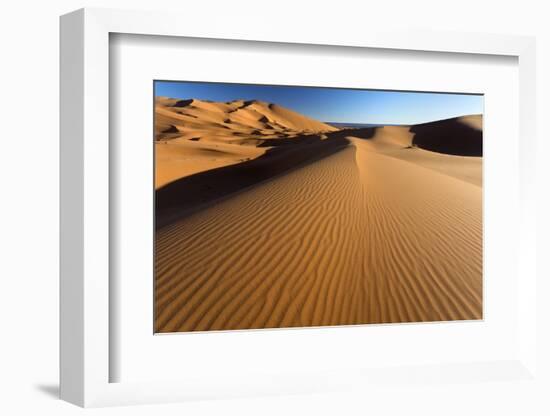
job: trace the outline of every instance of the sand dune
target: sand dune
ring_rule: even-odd
[[[482,215],[481,158],[454,156],[424,150],[414,147],[415,127],[390,127],[336,131],[321,123],[295,116],[287,110],[257,102],[208,103],[201,102],[182,117],[206,112],[206,125],[234,113],[234,132],[247,123],[269,125],[281,133],[294,129],[291,134],[252,135],[258,143],[231,144],[231,149],[221,148],[230,160],[245,155],[232,148],[238,147],[244,152],[263,151],[242,162],[229,163],[206,169],[184,167],[176,176],[188,169],[188,173],[157,190],[157,220],[161,222],[156,238],[155,323],[158,332],[238,329],[474,319],[482,318]],[[165,133],[167,125],[159,126],[157,139],[162,142],[191,142],[188,137],[203,128],[196,118],[194,126],[178,124],[178,133]],[[181,149],[183,158],[190,152],[202,152],[214,142],[221,146],[226,135],[219,142],[204,140],[203,146],[194,148],[186,143]],[[159,110],[189,107],[190,103],[164,99]]]
[[[365,146],[369,147],[388,156],[393,157],[419,165],[461,180],[480,186],[482,185],[482,157],[453,155],[422,149],[415,144],[416,133],[413,133],[415,126],[386,126],[377,128],[371,140],[365,142]],[[438,136],[440,141],[444,141],[447,137],[444,135]]]
[[[472,115],[468,116],[460,117],[412,126],[411,132],[415,133],[413,144],[424,149],[447,154],[465,156],[482,156],[482,119],[481,115]]]
[[[225,103],[219,102],[209,102],[195,99],[181,100],[162,97],[157,97],[155,105],[155,129],[157,170],[155,187],[159,188],[178,179],[198,172],[239,163],[262,156],[273,141],[304,135],[335,131],[335,127],[320,122],[279,106],[255,100],[248,101],[238,100]]]

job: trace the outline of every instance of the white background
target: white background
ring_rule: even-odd
[[[120,0],[83,2],[54,0],[46,2],[24,1],[4,3],[0,15],[2,62],[0,66],[2,139],[0,171],[3,195],[1,209],[0,313],[3,331],[0,346],[0,412],[4,414],[74,414],[83,410],[57,400],[58,336],[58,38],[58,15],[85,6],[180,10],[186,12],[190,19],[204,19],[206,24],[215,24],[215,18],[208,17],[213,13],[242,27],[269,17],[281,22],[281,31],[287,25],[323,25],[328,32],[338,30],[339,25],[387,24],[391,26],[420,27],[448,30],[538,35],[538,71],[539,189],[541,193],[540,213],[549,212],[550,151],[544,117],[550,113],[550,33],[548,29],[548,14],[542,2],[524,0],[516,2],[465,0],[451,2],[435,1],[406,1],[362,2],[356,1],[300,2],[296,0],[271,2],[246,1],[160,1]],[[474,385],[461,384],[399,389],[391,386],[374,396],[358,397],[345,392],[318,395],[188,403],[183,404],[92,410],[100,414],[148,414],[153,413],[207,415],[246,414],[317,414],[445,414],[449,415],[508,414],[542,415],[550,412],[547,395],[550,385],[534,390],[530,384],[483,383]],[[549,325],[549,281],[541,280],[538,288],[542,347],[549,351]],[[539,247],[550,248],[550,230],[548,216],[539,215]],[[540,276],[550,276],[548,256],[539,256]],[[541,352],[539,359],[544,376],[550,374],[548,356]]]

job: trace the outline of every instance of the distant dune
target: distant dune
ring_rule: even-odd
[[[258,101],[236,101],[225,103],[159,98],[156,109],[157,228],[155,266],[155,325],[158,332],[262,328],[475,319],[482,318],[482,218],[481,157],[451,154],[460,147],[452,126],[457,123],[481,134],[481,115],[414,126],[339,129],[283,108]],[[462,153],[468,153],[472,147],[468,141]]]
[[[336,128],[276,105],[254,100],[248,101],[239,100],[225,103],[204,101],[195,99],[181,100],[160,97],[156,99],[155,129],[156,141],[164,146],[156,146],[158,168],[156,178],[156,188],[161,187],[177,179],[202,171],[238,163],[256,158],[264,154],[271,141],[283,138],[293,138],[299,135],[335,131]]]
[[[482,120],[481,115],[469,115],[471,116],[460,117],[428,123],[416,125],[411,128],[411,132],[415,133],[413,143],[421,148],[441,153],[464,156],[482,156]]]
[[[388,126],[376,128],[372,140],[368,140],[365,144],[380,153],[419,165],[467,182],[480,186],[482,182],[482,158],[450,154],[422,149],[418,142],[422,140],[423,135],[431,137],[435,147],[438,142],[444,142],[448,136],[444,134],[440,135],[439,122],[422,124],[422,133],[414,133],[418,126]],[[446,145],[437,145],[438,150],[443,150]],[[429,129],[433,125],[433,132]]]

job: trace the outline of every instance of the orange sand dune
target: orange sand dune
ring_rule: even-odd
[[[481,158],[456,156],[423,150],[414,146],[415,127],[391,127],[337,131],[295,117],[291,123],[304,123],[309,129],[267,139],[260,135],[254,136],[262,143],[231,145],[265,151],[249,160],[202,171],[183,177],[157,190],[157,218],[181,212],[156,230],[155,324],[157,332],[215,330],[475,319],[482,318],[482,211]],[[278,115],[281,126],[291,115],[270,105],[249,103],[251,122],[274,123],[274,116],[266,108]],[[214,105],[207,123],[214,123],[215,113],[239,112],[245,102]],[[193,149],[189,145],[181,153],[206,151],[204,147]],[[196,104],[195,115],[212,103]],[[159,141],[184,140],[186,136],[172,139],[163,136]],[[244,156],[231,149],[230,159]],[[424,125],[420,134],[434,136]],[[268,120],[257,118],[262,110]],[[177,127],[184,132],[191,127]]]
[[[238,100],[225,103],[204,101],[195,99],[181,100],[163,97],[158,97],[155,104],[156,168],[155,187],[159,188],[180,178],[202,171],[238,163],[259,157],[271,146],[271,142],[300,135],[336,131],[335,127],[320,122],[279,106],[255,100],[248,101]]]
[[[451,155],[422,149],[414,144],[415,133],[411,132],[411,128],[408,126],[403,127],[399,126],[386,126],[377,128],[372,140],[366,141],[365,145],[389,156],[413,163],[479,186],[482,186],[482,157],[468,156]],[[442,141],[446,137],[442,135]]]

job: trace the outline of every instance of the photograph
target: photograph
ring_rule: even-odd
[[[315,86],[249,84],[164,80],[154,80],[154,185],[154,333],[166,333],[477,320],[483,319],[483,94],[427,91],[403,91]]]

